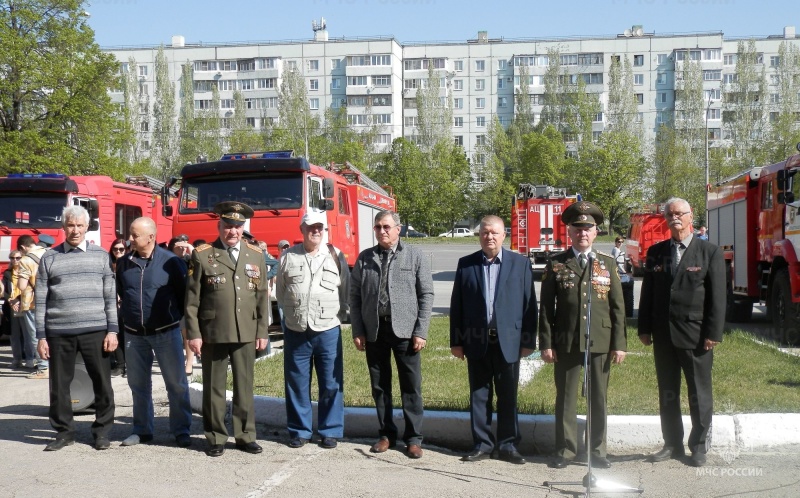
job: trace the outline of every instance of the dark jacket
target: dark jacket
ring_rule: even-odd
[[[137,335],[149,335],[165,331],[177,325],[183,316],[186,289],[187,267],[183,260],[170,251],[156,245],[151,260],[140,259],[135,251],[122,257],[117,260],[116,277],[117,292],[121,299],[120,315],[125,332]]]
[[[505,361],[511,364],[519,360],[520,348],[535,349],[538,311],[533,275],[529,259],[516,253],[503,249],[494,302],[498,339]],[[480,359],[485,356],[489,344],[486,303],[484,295],[485,280],[483,266],[483,253],[478,251],[460,259],[457,267],[451,299],[450,318],[450,347],[463,347],[467,359]]]
[[[671,271],[671,248],[669,239],[654,245],[648,250],[641,290],[639,309],[639,335],[651,335],[654,343],[671,341],[674,347],[681,349],[703,349],[705,339],[722,342],[725,320],[726,298],[726,283],[725,264],[720,247],[694,236],[682,255],[675,276]]]

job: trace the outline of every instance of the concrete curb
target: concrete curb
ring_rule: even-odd
[[[800,444],[800,414],[768,414],[715,415],[713,419],[712,443],[711,450],[726,452],[770,448],[783,445]],[[609,453],[614,454],[639,450],[657,449],[663,444],[659,416],[608,416],[607,443]],[[467,449],[472,447],[469,413],[460,412],[426,411],[424,421],[425,441],[453,449]],[[524,454],[551,453],[554,449],[554,415],[519,415],[520,431],[523,437],[518,449]],[[345,408],[345,436],[352,438],[375,438],[379,429],[374,408]],[[256,422],[284,428],[286,424],[285,399],[255,395]],[[202,384],[190,383],[190,394],[192,407],[197,413],[202,411]],[[393,415],[398,427],[403,425],[402,410],[396,409]],[[690,416],[683,416],[685,435],[691,431]],[[585,418],[579,415],[580,440],[585,426]],[[229,407],[232,399],[232,392],[227,391]],[[312,404],[316,421],[316,403]]]

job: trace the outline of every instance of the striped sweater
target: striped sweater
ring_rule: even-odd
[[[38,339],[55,336],[67,336],[99,331],[118,332],[115,282],[108,254],[102,247],[86,244],[87,251],[75,250],[65,253],[65,244],[59,244],[46,252],[41,259],[38,271],[35,294],[36,304],[36,335]]]

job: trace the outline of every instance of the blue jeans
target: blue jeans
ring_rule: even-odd
[[[170,428],[172,435],[189,434],[192,418],[187,379],[184,368],[184,357],[183,340],[179,326],[165,332],[145,336],[126,333],[125,338],[127,378],[133,397],[133,434],[142,435],[154,435],[154,411],[152,397],[152,368],[154,355],[158,362],[168,395]]]
[[[19,321],[22,332],[22,338],[27,359],[34,359],[38,360],[37,368],[40,370],[45,370],[49,368],[49,361],[42,359],[38,353],[38,340],[36,337],[35,314],[35,310],[29,310],[20,316]]]
[[[318,407],[318,433],[323,437],[341,438],[343,434],[344,417],[343,396],[343,353],[340,326],[321,332],[297,332],[289,329],[284,336],[284,367],[286,398],[287,426],[290,437],[298,437],[311,440],[312,433],[312,408],[310,391],[312,366],[316,371],[319,388]]]

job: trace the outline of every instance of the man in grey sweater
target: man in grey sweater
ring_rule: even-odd
[[[113,423],[115,406],[110,374],[109,353],[116,349],[118,328],[115,285],[108,254],[103,248],[89,243],[84,239],[90,223],[89,213],[81,206],[70,206],[64,209],[62,216],[65,242],[47,251],[40,260],[35,296],[37,349],[42,359],[50,359],[50,423],[57,432],[56,439],[46,446],[45,451],[56,451],[74,443],[74,427],[70,388],[74,376],[77,352],[81,354],[88,374],[92,380],[95,398],[96,419],[91,428],[96,450],[103,450],[110,447],[109,434]]]
[[[380,427],[379,431],[380,439],[371,448],[371,452],[380,453],[395,445],[398,431],[393,419],[391,354],[393,354],[397,365],[405,423],[403,439],[406,444],[406,455],[411,458],[421,458],[423,403],[421,391],[421,352],[426,344],[434,296],[431,270],[427,259],[419,248],[401,242],[398,237],[401,228],[399,215],[391,211],[381,211],[376,215],[374,229],[379,244],[363,251],[359,256],[351,273],[350,302],[353,341],[358,350],[365,351]]]

